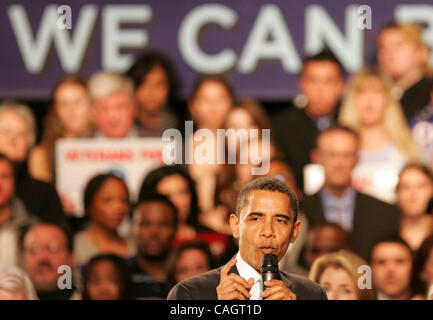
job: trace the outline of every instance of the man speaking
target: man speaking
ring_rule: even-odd
[[[295,241],[300,229],[300,223],[297,219],[299,205],[295,194],[285,183],[273,178],[259,178],[252,181],[241,190],[238,196],[236,208],[236,213],[230,216],[230,225],[234,237],[239,240],[239,251],[235,257],[224,266],[186,280],[176,285],[169,293],[168,300],[255,300],[263,299],[268,300],[306,300],[311,299],[318,300],[327,299],[324,289],[306,278],[281,271],[280,276],[281,280],[274,279],[263,282],[261,272],[262,260],[268,261],[262,257],[269,254],[275,255],[279,261],[285,254],[290,243]]]

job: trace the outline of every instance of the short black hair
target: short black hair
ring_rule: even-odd
[[[135,89],[137,89],[142,83],[147,75],[156,67],[161,67],[165,73],[167,78],[169,89],[168,99],[167,103],[169,104],[173,102],[176,98],[176,94],[178,85],[177,77],[171,62],[163,53],[155,51],[147,51],[140,55],[136,60],[126,73],[126,74],[133,82]]]
[[[147,193],[141,196],[135,207],[136,208],[142,204],[144,203],[153,202],[157,202],[165,204],[171,209],[173,216],[173,222],[175,227],[177,227],[178,223],[178,212],[177,208],[169,199],[169,198],[161,194],[155,192],[153,193]]]
[[[386,243],[399,244],[403,246],[407,249],[413,259],[414,254],[412,249],[405,240],[404,240],[397,234],[392,234],[390,235],[385,235],[377,239],[371,247],[369,257],[369,262],[371,265],[372,259],[372,255],[375,248],[380,244]]]
[[[117,275],[119,279],[119,300],[134,300],[136,296],[135,288],[129,268],[125,260],[117,255],[111,254],[100,254],[91,258],[86,266],[85,266],[83,274],[83,292],[82,294],[83,300],[88,300],[91,298],[89,294],[88,287],[89,278],[96,264],[100,262],[108,261],[113,265],[116,270]]]
[[[249,183],[239,192],[236,205],[236,214],[239,218],[242,209],[250,191],[257,190],[262,190],[282,193],[287,195],[290,199],[290,206],[294,213],[294,222],[298,221],[297,220],[299,208],[299,203],[295,193],[290,188],[287,184],[278,179],[269,177],[261,177],[253,180]]]
[[[332,51],[328,48],[325,48],[318,53],[305,57],[303,63],[304,66],[301,72],[302,75],[308,63],[313,62],[324,61],[328,61],[334,63],[338,68],[342,77],[345,77],[345,70],[341,63]]]
[[[327,221],[313,225],[309,230],[309,233],[311,233],[311,231],[316,230],[322,228],[333,228],[337,230],[342,233],[344,233],[347,237],[347,233],[339,224]]]
[[[36,227],[41,226],[50,226],[58,228],[65,236],[67,243],[67,250],[72,254],[74,249],[73,244],[74,243],[73,238],[73,233],[69,225],[65,223],[60,222],[42,221],[40,222],[39,222],[24,226],[21,231],[19,238],[19,243],[20,251],[23,252],[24,250],[24,240],[26,236],[30,231]]]

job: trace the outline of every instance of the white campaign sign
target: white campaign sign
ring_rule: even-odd
[[[365,164],[361,165],[357,165],[353,171],[351,177],[353,187],[357,190],[391,204],[394,204],[396,200],[395,189],[398,182],[398,176],[402,166],[400,166],[373,164],[370,165]],[[318,164],[307,164],[304,168],[304,193],[307,195],[313,195],[321,189],[325,180],[325,173],[323,167]]]
[[[55,153],[56,175],[56,185],[58,192],[67,196],[72,200],[75,205],[77,215],[81,216],[84,215],[83,201],[83,193],[86,185],[91,178],[96,175],[102,173],[113,172],[124,178],[128,186],[131,197],[131,201],[135,201],[138,195],[139,189],[146,174],[151,170],[162,165],[162,152],[166,143],[159,138],[134,138],[116,139],[92,138],[90,139],[62,139],[57,142]]]

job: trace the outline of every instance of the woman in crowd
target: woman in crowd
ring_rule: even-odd
[[[310,271],[309,278],[313,281],[319,284],[325,289],[329,300],[376,300],[376,295],[374,289],[360,288],[358,284],[358,280],[360,276],[358,272],[360,266],[368,266],[367,262],[357,255],[347,250],[340,250],[340,251],[324,255],[316,259],[313,264]]]
[[[155,192],[162,194],[168,197],[176,207],[178,211],[178,219],[179,223],[175,243],[180,243],[192,240],[196,238],[197,232],[202,228],[198,223],[199,209],[197,195],[194,182],[185,169],[177,165],[175,166],[164,166],[153,170],[146,175],[139,192],[139,198]]]
[[[188,102],[188,107],[193,120],[195,129],[207,129],[211,131],[213,140],[207,139],[201,142],[195,140],[192,136],[186,138],[186,143],[190,145],[194,153],[204,149],[204,143],[209,143],[211,148],[213,147],[215,151],[210,163],[201,164],[194,162],[188,166],[190,175],[196,181],[200,210],[205,211],[214,208],[215,204],[214,198],[218,174],[222,168],[217,163],[217,155],[225,150],[218,150],[217,137],[217,129],[223,128],[225,117],[234,104],[234,93],[228,81],[223,76],[204,76],[195,83],[191,96]]]
[[[37,295],[33,285],[30,279],[26,273],[22,270],[19,267],[5,264],[0,264],[0,300],[38,300]]]
[[[433,284],[433,235],[429,235],[423,242],[417,251],[415,252],[411,276],[411,286],[414,294],[416,298],[423,299],[433,299],[433,297],[431,296]]]
[[[377,69],[364,67],[352,77],[345,97],[343,101],[339,117],[340,123],[353,129],[359,133],[360,141],[359,162],[353,173],[353,182],[358,189],[383,200],[391,203],[395,201],[394,191],[396,186],[398,173],[407,161],[416,161],[418,158],[411,134],[398,101],[392,95],[392,84],[390,79]]]
[[[170,62],[164,55],[154,52],[146,52],[136,60],[127,73],[134,83],[135,93],[135,98],[138,109],[137,120],[139,124],[140,136],[161,136],[165,129],[176,128],[180,125],[179,120],[180,112],[174,112],[175,95],[177,83],[174,70]]]
[[[206,242],[192,241],[194,242],[187,242],[177,247],[170,258],[168,265],[168,277],[167,275],[168,283],[170,288],[176,284],[190,277],[204,273],[214,268],[215,267],[212,255]]]
[[[54,158],[55,144],[59,138],[71,138],[88,137],[91,133],[90,119],[89,115],[90,109],[90,100],[88,94],[86,81],[82,78],[76,75],[68,75],[63,78],[55,85],[52,96],[52,104],[46,116],[44,124],[44,130],[41,143],[32,149],[29,156],[29,171],[32,176],[37,179],[49,182],[54,182]]]
[[[118,228],[130,211],[129,194],[127,187],[124,181],[116,175],[110,174],[101,174],[92,178],[88,183],[84,192],[84,206],[87,217],[89,221],[87,228],[76,235],[74,241],[74,253],[78,264],[85,264],[92,257],[100,253],[112,253],[126,258],[134,255],[135,253],[133,242],[120,236],[118,232]]]
[[[28,169],[28,155],[36,140],[36,122],[33,114],[30,108],[26,105],[10,101],[0,102],[0,152],[6,156],[13,162],[15,178],[14,184],[16,196],[22,200],[28,212],[34,214],[43,221],[58,222],[65,222],[65,217],[60,200],[54,186],[44,181],[37,180],[30,176]]]
[[[135,299],[135,290],[128,267],[124,259],[116,255],[110,254],[101,254],[93,257],[84,269],[83,280],[83,287],[82,300],[131,300]]]
[[[430,48],[423,40],[422,28],[421,25],[414,23],[391,23],[384,27],[379,34],[377,44],[377,56],[380,67],[393,79],[397,89],[396,96],[400,101],[407,120],[410,120],[428,104],[430,93],[433,87],[433,80],[429,66]]]
[[[402,169],[399,176],[399,182],[396,189],[397,199],[397,204],[400,211],[400,235],[409,245],[413,251],[417,250],[425,238],[433,232],[433,219],[431,213],[427,212],[428,203],[433,196],[433,173],[427,167],[416,164],[409,164]]]
[[[240,152],[248,152],[249,158],[249,148],[244,144],[250,144],[254,139],[261,142],[263,129],[270,129],[270,121],[263,107],[253,100],[244,100],[241,104],[237,105],[229,111],[225,120],[223,128],[227,130],[233,129],[233,133],[229,131],[226,140],[227,159],[233,153],[236,157],[236,164],[232,165],[227,162],[218,177],[218,183],[217,198],[232,212],[236,205],[236,200],[237,194],[242,188],[246,184],[253,179],[251,171],[251,165],[240,163]],[[243,129],[248,132],[248,140],[241,141],[239,133]],[[236,139],[236,146],[229,142]],[[257,133],[256,137],[249,134]]]

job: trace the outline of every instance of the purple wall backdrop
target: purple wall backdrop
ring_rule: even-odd
[[[200,46],[205,53],[214,54],[225,48],[232,48],[237,54],[238,58],[243,49],[261,8],[265,5],[271,3],[279,7],[284,16],[285,22],[295,44],[298,55],[302,58],[305,54],[305,29],[308,22],[305,17],[306,9],[313,4],[322,6],[338,27],[341,33],[345,34],[345,9],[355,1],[332,0],[322,1],[277,1],[233,0],[216,2],[234,10],[238,17],[236,25],[229,30],[215,24],[209,25],[200,32]],[[0,6],[0,98],[9,97],[20,99],[46,99],[50,93],[50,89],[59,77],[65,73],[61,66],[57,52],[52,45],[43,68],[39,73],[31,73],[26,69],[8,13],[11,6],[19,3],[16,1],[1,1]],[[152,1],[142,1],[128,0],[119,3],[123,5],[136,4],[148,4],[152,9],[152,18],[149,23],[122,26],[125,30],[138,28],[147,32],[149,39],[147,48],[160,50],[173,59],[182,83],[182,95],[187,93],[198,72],[189,66],[181,54],[178,43],[179,26],[188,13],[205,2],[197,0],[167,1],[156,0]],[[286,100],[297,90],[296,74],[285,71],[279,61],[266,61],[261,62],[253,73],[242,74],[235,68],[227,72],[232,79],[240,95],[270,100]],[[365,30],[365,59],[370,62],[374,57],[374,44],[377,33],[381,26],[396,17],[396,7],[403,2],[397,0],[377,1],[364,0],[360,5],[369,5],[372,10],[372,30]],[[103,12],[107,5],[117,3],[112,1],[96,0],[90,2],[97,6],[98,12],[96,23],[83,59],[80,71],[87,76],[101,69]],[[51,2],[42,0],[33,0],[21,3],[28,17],[34,36],[37,32],[45,9]],[[88,1],[68,1],[72,11],[72,28],[71,32],[75,32],[75,25],[82,6],[89,3]],[[433,5],[431,1],[416,1],[416,4],[423,4],[433,11]],[[128,50],[137,54],[141,49]]]

